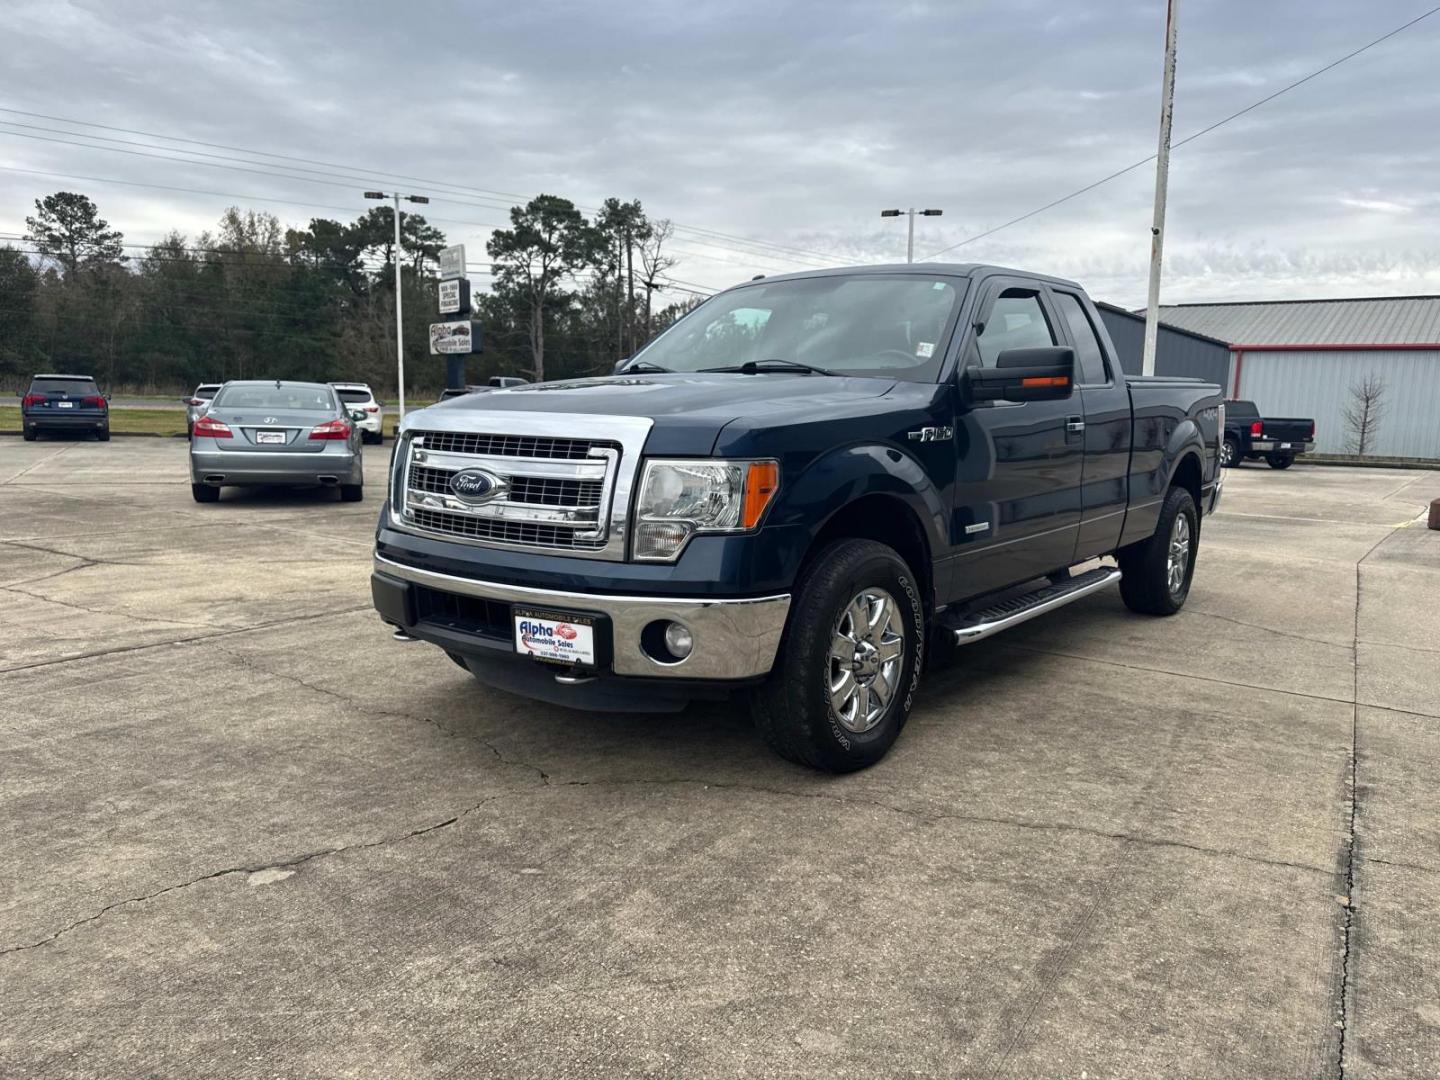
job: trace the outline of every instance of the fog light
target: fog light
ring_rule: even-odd
[[[693,648],[693,639],[691,631],[685,626],[677,622],[669,622],[664,633],[664,639],[666,647],[678,660],[682,660],[689,656]]]

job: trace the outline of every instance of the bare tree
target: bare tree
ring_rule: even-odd
[[[1356,455],[1362,457],[1373,452],[1379,428],[1385,409],[1384,395],[1386,387],[1384,381],[1378,374],[1371,372],[1352,385],[1350,403],[1344,408],[1342,413],[1349,435],[1349,446]]]
[[[664,245],[672,238],[674,230],[672,222],[667,218],[648,223],[640,244],[640,256],[642,268],[642,283],[645,289],[644,302],[644,337],[647,342],[652,335],[652,300],[659,276],[677,264],[678,259],[664,252]]]

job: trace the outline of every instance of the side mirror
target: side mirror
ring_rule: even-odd
[[[626,357],[618,360],[615,364],[612,370],[612,374],[619,374],[624,371],[629,362],[630,358]]]
[[[968,368],[964,376],[966,394],[970,401],[993,401],[1000,400],[1017,402],[1066,399],[1072,395],[1074,386],[1074,351],[1071,347],[1054,346],[1007,350],[1000,353],[993,368]]]
[[[367,419],[367,415],[365,412],[358,410],[348,410],[349,419],[354,422],[361,422]]]

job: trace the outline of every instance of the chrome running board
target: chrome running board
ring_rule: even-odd
[[[1122,576],[1119,568],[1102,566],[1056,584],[1050,584],[1030,593],[998,602],[966,616],[956,623],[947,625],[957,645],[967,645],[984,639],[1066,605],[1118,582]]]

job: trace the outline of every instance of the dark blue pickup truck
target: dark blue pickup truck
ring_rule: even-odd
[[[607,377],[512,388],[458,398],[406,416],[394,453],[389,496],[378,526],[371,588],[379,615],[404,635],[435,643],[482,682],[535,698],[598,710],[676,709],[687,700],[747,692],[759,732],[780,755],[822,769],[847,772],[880,760],[904,726],[931,643],[971,643],[1113,584],[1136,612],[1173,615],[1188,595],[1203,517],[1220,493],[1220,387],[1189,379],[1125,377],[1092,302],[1074,282],[991,266],[935,264],[834,269],[755,280],[713,296]]]

